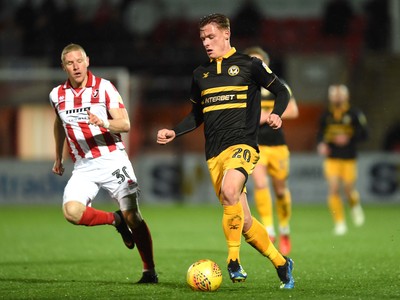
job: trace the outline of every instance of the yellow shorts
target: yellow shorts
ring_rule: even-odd
[[[208,167],[213,185],[217,196],[219,197],[220,192],[223,178],[227,170],[232,169],[236,169],[240,171],[247,177],[252,173],[259,158],[259,153],[252,147],[248,145],[244,144],[239,144],[230,147],[226,149],[217,156],[211,158],[207,161]],[[246,192],[245,186],[244,188],[243,192]]]
[[[267,146],[259,145],[260,153],[260,159],[258,164],[267,167],[267,173],[272,177],[280,180],[285,179],[289,176],[289,163],[290,153],[287,145],[271,146]]]
[[[354,183],[357,178],[357,165],[355,159],[343,159],[327,158],[324,162],[324,168],[325,176],[328,180],[331,178],[337,178],[341,179],[344,183]]]

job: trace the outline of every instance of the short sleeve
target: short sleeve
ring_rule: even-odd
[[[121,96],[115,86],[109,81],[105,81],[105,97],[107,109],[118,108],[125,108],[122,97]]]

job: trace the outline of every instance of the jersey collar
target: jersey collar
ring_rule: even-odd
[[[227,59],[235,53],[236,51],[235,47],[232,47],[226,54],[221,57],[214,59],[210,59],[210,62],[221,60],[220,61],[223,59]]]
[[[332,105],[329,106],[329,108],[331,112],[332,113],[335,120],[340,120],[343,116],[343,114],[347,112],[349,110],[350,106],[348,102],[346,102],[339,106],[339,107]]]
[[[92,73],[92,72],[88,70],[87,74],[88,78],[87,82],[85,87],[94,87],[95,83],[95,77]],[[63,88],[64,89],[68,89],[73,88],[69,80],[69,79],[64,83]]]

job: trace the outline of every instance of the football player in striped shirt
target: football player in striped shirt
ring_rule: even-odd
[[[136,245],[143,262],[143,274],[138,283],[157,283],[158,279],[154,264],[152,238],[149,229],[140,212],[138,204],[139,198],[139,190],[137,179],[121,138],[121,133],[130,131],[130,120],[122,99],[118,91],[110,81],[96,76],[89,69],[89,58],[83,48],[76,44],[69,44],[62,50],[61,59],[61,64],[68,77],[66,82],[54,88],[50,94],[50,101],[56,113],[54,125],[55,151],[55,160],[52,172],[60,176],[64,174],[63,159],[63,149],[66,141],[74,166],[72,174],[65,188],[63,198],[63,211],[65,219],[75,225],[93,226],[102,225],[113,225],[121,235],[126,246],[131,250]],[[107,212],[93,208],[92,204],[100,189],[106,190],[119,207],[117,212]]]

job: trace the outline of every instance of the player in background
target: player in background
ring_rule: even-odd
[[[130,131],[130,120],[120,95],[111,82],[94,75],[88,70],[89,58],[83,48],[76,44],[69,44],[62,50],[61,59],[61,64],[68,77],[65,83],[54,88],[50,94],[50,101],[56,113],[54,128],[55,146],[55,161],[52,172],[60,176],[64,174],[63,159],[63,151],[65,140],[67,142],[74,165],[72,175],[65,188],[63,198],[63,211],[65,219],[75,225],[93,226],[102,225],[113,225],[121,235],[126,246],[131,250],[136,245],[143,262],[143,274],[138,283],[158,283],[158,278],[154,266],[152,240],[151,235],[146,223],[143,219],[138,206],[139,194],[139,188],[135,174],[126,152],[120,133]],[[107,212],[93,208],[92,203],[100,188],[105,189],[120,208],[115,212]]]
[[[279,227],[279,250],[284,255],[289,255],[291,248],[290,235],[291,201],[291,194],[287,184],[287,180],[289,175],[289,161],[290,153],[284,135],[282,128],[276,129],[272,129],[267,123],[268,116],[273,109],[276,96],[266,89],[262,87],[261,92],[261,108],[260,129],[258,138],[260,153],[260,158],[252,174],[255,186],[254,197],[256,206],[262,222],[266,228],[272,242],[274,242],[276,235],[274,224],[272,199],[269,187],[268,176],[270,177],[276,200],[276,205]],[[291,92],[290,88],[281,80],[290,92],[291,96],[287,107],[285,111],[282,115],[282,119],[293,119],[298,117],[299,113],[296,101]],[[268,54],[261,48],[256,46],[245,49],[244,53],[250,56],[258,58],[269,66],[270,60]]]
[[[334,235],[344,235],[347,231],[343,202],[340,195],[341,185],[343,185],[344,193],[347,199],[351,209],[351,215],[355,226],[362,226],[365,220],[363,210],[361,206],[359,194],[355,186],[357,175],[356,157],[357,153],[356,147],[358,142],[365,140],[367,137],[367,123],[364,114],[358,109],[351,107],[349,100],[349,92],[347,86],[340,84],[335,84],[330,86],[328,90],[329,106],[321,117],[318,138],[317,152],[325,158],[324,165],[324,171],[328,184],[328,205],[334,221]]]
[[[275,129],[280,128],[282,121],[280,117],[286,108],[290,96],[288,90],[262,61],[237,52],[230,44],[231,33],[229,20],[226,16],[219,14],[212,14],[203,18],[199,24],[200,38],[208,56],[209,60],[194,70],[193,74],[190,98],[192,105],[192,111],[173,130],[167,129],[158,130],[157,142],[162,145],[169,143],[177,137],[196,129],[204,122],[204,131],[206,143],[206,157],[209,170],[216,194],[223,208],[222,225],[228,248],[227,262],[230,279],[234,282],[244,281],[247,276],[240,263],[239,253],[242,233],[246,241],[272,262],[276,269],[281,282],[281,288],[290,289],[294,288],[294,280],[292,275],[293,261],[279,253],[270,239],[264,226],[252,216],[247,201],[245,184],[259,158],[257,137],[261,110],[260,86],[265,87],[276,95],[275,107],[269,116],[266,122]]]

